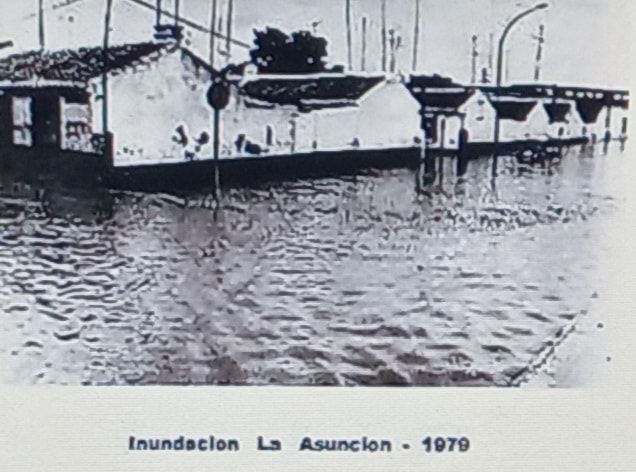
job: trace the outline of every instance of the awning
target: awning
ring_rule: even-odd
[[[545,103],[544,107],[549,118],[549,122],[552,123],[567,122],[567,116],[571,109],[571,104],[567,103],[549,102],[551,103]]]
[[[586,124],[591,124],[596,122],[600,113],[604,106],[604,102],[603,99],[595,99],[585,97],[576,99],[576,107],[579,114],[582,120]]]
[[[456,110],[460,107],[474,94],[474,90],[465,88],[436,90],[435,88],[427,88],[421,93],[416,95],[416,97],[424,107],[436,108],[450,110]]]
[[[493,96],[490,100],[498,115],[499,119],[504,119],[518,121],[526,121],[531,111],[535,108],[537,101],[535,100],[524,100],[501,98],[494,98]]]

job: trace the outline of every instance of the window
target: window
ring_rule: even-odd
[[[91,123],[91,113],[89,104],[84,102],[76,101],[67,98],[63,98],[61,102],[62,124],[62,130],[61,145],[62,149],[69,150],[90,152],[93,151],[91,143],[92,134]]]
[[[267,125],[266,127],[265,134],[265,141],[267,146],[272,146],[274,141],[274,134],[273,129],[271,125]]]
[[[16,145],[31,147],[33,144],[33,133],[32,129],[33,125],[32,108],[32,97],[13,97],[12,102],[13,132],[13,143]]]

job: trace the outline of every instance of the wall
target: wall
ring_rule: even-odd
[[[227,109],[222,112],[221,147],[221,157],[228,158],[289,154],[293,148],[291,131],[293,118],[297,113],[294,107],[264,107],[248,106],[244,98],[239,95],[233,88],[230,103]],[[267,141],[267,132],[268,126],[271,130],[271,145]]]
[[[385,147],[411,147],[421,145],[416,143],[416,139],[423,143],[424,133],[421,127],[420,105],[403,84],[397,81],[390,80],[373,89],[360,100],[359,119],[359,140],[362,148],[371,149]]]
[[[475,92],[460,109],[460,112],[465,114],[465,126],[469,132],[469,142],[494,142],[494,131],[495,111],[488,100],[480,90],[476,90]],[[453,136],[457,136],[458,129]]]
[[[537,99],[537,103],[530,113],[525,121],[518,121],[506,119],[501,120],[500,125],[500,141],[535,140],[533,139],[548,140],[547,132],[548,128],[548,116],[542,105],[541,101]]]
[[[211,130],[211,110],[205,99],[211,76],[207,70],[197,67],[188,56],[178,50],[171,53],[165,53],[156,61],[145,60],[144,64],[111,74],[109,81],[109,124],[114,136],[114,165],[163,163],[208,158],[212,157]],[[95,97],[101,93],[101,79],[95,79],[91,84],[94,130],[101,133],[101,101]]]
[[[222,114],[222,156],[227,158],[264,156],[339,150],[376,149],[386,147],[417,147],[416,139],[423,140],[423,132],[420,127],[419,104],[402,84],[386,82],[373,89],[354,106],[336,107],[300,112],[293,106],[258,107],[248,106],[246,100],[234,91],[229,107]],[[272,128],[273,143],[267,144],[267,126]]]

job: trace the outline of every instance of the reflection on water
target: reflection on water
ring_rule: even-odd
[[[427,385],[515,385],[561,342],[586,312],[596,289],[594,273],[603,257],[604,224],[623,206],[612,185],[628,155],[615,150],[595,156],[571,150],[559,164],[527,166],[511,159],[500,159],[500,175],[493,190],[488,159],[471,163],[466,177],[458,183],[448,160],[442,182],[428,192],[417,194],[412,170],[372,172],[354,177],[295,181],[227,191],[218,210],[207,195],[172,196],[125,193],[66,192],[60,188],[41,192],[4,181],[5,196],[0,199],[0,372],[5,382],[79,384],[290,384],[365,385],[396,384]]]

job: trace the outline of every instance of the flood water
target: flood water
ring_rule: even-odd
[[[226,191],[219,209],[205,193],[181,196],[53,190],[35,198],[35,190],[4,180],[0,209],[0,381],[13,383],[113,385],[146,384],[351,385],[519,385],[526,381],[589,313],[591,299],[598,297],[597,274],[608,250],[605,236],[608,224],[624,209],[624,201],[614,184],[630,154],[613,145],[607,154],[571,149],[558,164],[528,166],[509,158],[500,160],[500,174],[492,188],[489,159],[471,162],[465,180],[458,181],[448,160],[442,181],[425,193],[417,194],[413,170],[370,171],[360,176],[276,183]]]

